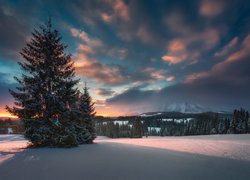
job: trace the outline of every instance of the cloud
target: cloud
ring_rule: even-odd
[[[217,16],[223,12],[224,8],[224,3],[223,5],[222,1],[216,0],[203,0],[200,6],[199,13],[200,11],[200,14],[206,17],[212,18]]]
[[[126,72],[125,68],[120,65],[114,64],[103,64],[99,62],[91,56],[95,54],[101,55],[102,53],[105,55],[116,57],[123,59],[127,56],[127,49],[121,48],[113,48],[109,49],[100,39],[92,38],[85,32],[75,28],[70,28],[71,35],[80,39],[84,42],[78,45],[77,51],[74,55],[74,65],[76,68],[77,75],[89,78],[94,80],[100,83],[111,85],[119,85],[128,82],[129,76]]]
[[[128,6],[123,0],[104,0],[104,2],[106,2],[113,10],[115,15],[119,18],[124,21],[129,21],[130,19],[129,7]]]
[[[81,52],[85,53],[86,54],[95,54],[95,51],[93,50],[94,49],[89,46],[83,44],[79,44],[78,46],[78,50]]]
[[[122,60],[127,58],[129,53],[128,50],[129,49],[124,48],[112,47],[114,48],[110,48],[106,50],[105,49],[105,54],[106,54],[111,57],[116,58],[118,58]]]
[[[205,46],[205,48],[210,48],[215,46],[218,42],[220,33],[220,29],[217,27],[202,25],[201,27],[196,23],[187,19],[183,13],[178,11],[173,11],[164,18],[164,21],[167,27],[168,28],[169,28],[172,33],[174,37],[177,36],[179,41],[183,41],[180,43],[184,43],[187,45],[193,43],[199,42],[203,42],[203,46]]]
[[[119,38],[123,41],[130,42],[135,42],[138,40],[145,44],[149,45],[153,44],[155,45],[161,41],[162,40],[162,36],[161,36],[156,32],[155,31],[155,22],[149,19],[150,15],[149,16],[148,11],[143,10],[143,5],[140,3],[135,1],[113,0],[106,0],[107,4],[109,4],[112,8],[114,12],[113,14],[108,11],[104,11],[105,15],[108,12],[109,16],[112,16],[112,23],[109,24],[112,29],[113,30],[114,30],[118,38]]]
[[[250,56],[250,35],[249,35],[245,37],[243,41],[240,45],[240,46],[237,51],[232,53],[233,54],[228,55],[227,59],[226,60],[219,63],[215,65],[212,69],[214,71],[221,72],[228,68],[232,67],[235,64],[233,63],[237,64],[238,62],[247,61]],[[239,68],[242,69],[242,68],[243,67]]]
[[[192,63],[194,63],[200,57],[201,53],[201,52],[205,52],[217,45],[219,41],[219,31],[215,29],[207,29],[203,31],[190,34],[187,36],[180,38],[173,39],[169,44],[167,48],[167,52],[166,54],[162,56],[162,60],[166,62],[169,62],[169,64],[177,64],[188,60]]]
[[[209,104],[210,100],[222,96],[224,87],[235,91],[238,83],[241,92],[247,88],[245,84],[248,80],[248,56],[247,39],[244,44],[242,39],[249,30],[249,2],[233,1],[194,1],[190,2],[174,1],[157,1],[105,0],[88,0],[84,1],[76,0],[72,2],[64,1],[60,2],[60,7],[57,2],[48,1],[22,2],[8,2],[1,4],[0,10],[1,20],[0,48],[1,54],[1,61],[6,61],[10,58],[17,59],[17,54],[25,42],[29,34],[31,26],[44,21],[44,12],[50,11],[51,7],[55,9],[51,14],[56,20],[55,24],[62,34],[69,46],[68,52],[73,54],[78,77],[85,77],[98,87],[116,86],[115,88],[120,89],[137,85],[147,85],[147,87],[134,89],[134,93],[143,94],[142,99],[147,99],[150,94],[162,104],[180,99],[194,101],[199,101]],[[168,87],[165,91],[161,90],[148,92],[147,90],[165,86],[174,85],[172,88]],[[1,68],[5,73],[14,70],[10,63]],[[62,27],[62,23],[70,25],[68,29]],[[229,41],[223,48],[220,43]],[[171,76],[177,77],[169,82]],[[145,102],[140,105],[146,109]],[[195,94],[203,96],[196,98]],[[214,6],[217,2],[221,6]],[[135,112],[131,108],[127,111]],[[161,92],[165,94],[160,98]],[[209,92],[211,87],[215,88]],[[201,90],[200,94],[196,88]],[[172,100],[168,95],[173,96]],[[229,92],[226,92],[228,98]],[[216,89],[218,88],[218,96]],[[157,105],[156,101],[153,105]],[[136,105],[134,108],[138,110]]]
[[[137,34],[136,34],[139,39],[143,42],[148,43],[154,43],[155,41],[155,37],[153,33],[151,32],[147,26],[142,25],[142,26],[139,27],[137,31]]]
[[[193,104],[200,104],[208,110],[228,110],[230,111],[236,108],[242,107],[250,109],[250,73],[249,69],[250,65],[250,35],[248,35],[238,44],[237,51],[231,53],[225,57],[225,60],[214,65],[210,70],[191,74],[183,82],[157,90],[151,90],[149,91],[141,89],[140,87],[129,89],[107,100],[108,105],[116,106],[116,105],[125,111],[128,111],[134,108],[140,113],[147,111],[163,111],[167,109],[167,107],[173,103],[181,103],[185,102]],[[126,104],[130,104],[130,106],[125,110]],[[146,103],[150,101],[150,104]]]
[[[162,57],[162,61],[163,60],[170,63],[171,64],[176,64],[181,62],[187,59],[188,57],[187,49],[186,47],[186,43],[184,39],[175,39],[171,41],[170,42],[167,49],[168,49],[168,53]]]
[[[233,49],[237,44],[239,39],[238,37],[234,37],[226,46],[224,46],[222,50],[218,52],[215,53],[216,58],[217,57],[224,56],[231,52]]]
[[[173,35],[168,44],[167,45],[167,52],[160,58],[164,61],[167,62],[171,65],[172,64],[178,64],[183,62],[188,61],[189,64],[193,64],[197,62],[201,54],[215,47],[218,43],[220,39],[220,35],[221,33],[219,28],[212,27],[208,27],[198,28],[191,24],[188,24],[181,13],[173,12],[165,18],[166,25],[172,31]]]
[[[168,76],[167,79],[167,81],[173,81],[175,78],[175,76]]]
[[[156,92],[153,90],[149,90],[145,91],[138,88],[139,87],[134,87],[130,89],[129,89],[118,95],[107,100],[106,102],[110,104],[110,105],[115,104],[129,104],[133,105],[139,103],[139,104],[145,102],[151,102],[147,100]]]
[[[0,24],[0,39],[1,43],[0,44],[0,48],[1,56],[5,58],[16,60],[20,59],[20,57],[19,53],[21,49],[25,44],[26,42],[26,38],[28,37],[28,33],[30,30],[30,26],[29,22],[30,18],[27,16],[20,10],[12,8],[11,6],[4,3],[2,3],[0,9],[0,15],[1,19]],[[32,12],[32,7],[31,10]]]
[[[14,90],[15,88],[18,84],[15,82],[14,84],[12,80],[10,80],[10,75],[5,73],[1,73],[0,71],[0,93],[1,91],[0,96],[0,110],[4,109],[6,105],[11,105],[14,101],[13,97],[10,94],[8,89],[10,89]]]
[[[127,83],[128,76],[124,71],[123,67],[118,65],[112,64],[107,65],[100,63],[94,59],[90,59],[87,57],[83,55],[82,56],[78,56],[76,64],[76,69],[77,75],[78,75],[92,79],[100,83],[110,85],[119,85]],[[82,57],[82,59],[79,59],[79,57]]]
[[[250,75],[247,71],[245,67],[246,66],[250,65],[249,61],[248,63],[248,58],[250,58],[250,35],[248,35],[239,46],[237,51],[232,53],[228,55],[225,60],[214,65],[210,70],[198,73],[194,73],[190,75],[186,78],[186,82],[188,82],[188,83],[204,79],[205,78],[214,78],[221,79],[235,83],[241,82],[242,80],[246,80],[246,81],[250,80],[249,75]]]
[[[92,38],[90,38],[88,34],[84,31],[82,31],[78,29],[74,28],[70,28],[70,31],[73,37],[77,37],[81,39],[83,42],[92,47],[95,47],[102,46],[102,44],[103,44],[101,40]]]
[[[106,65],[99,62],[95,59],[90,56],[95,52],[92,47],[91,48],[92,43],[88,45],[82,45],[80,44],[77,51],[74,55],[74,66],[76,67],[76,71],[77,75],[89,78],[94,80],[100,83],[111,85],[119,85],[127,82],[128,80],[128,75],[127,75],[125,70],[122,66],[114,64],[110,64]]]
[[[117,36],[123,40],[129,42],[133,41],[138,40],[148,45],[156,45],[157,43],[161,43],[161,37],[160,37],[154,32],[153,28],[143,22],[143,21],[136,25],[136,21],[129,25],[126,25],[126,23],[123,27],[119,27],[121,28],[119,32],[118,30]]]
[[[187,56],[186,54],[179,54],[175,55],[164,55],[162,58],[162,60],[166,61],[164,62],[169,62],[170,66],[172,64],[177,64],[185,60],[186,60]]]
[[[96,100],[94,101],[95,105],[95,108],[97,105],[97,109],[99,107],[105,107],[106,105],[106,104],[105,100]]]
[[[149,111],[166,111],[169,106],[174,103],[182,103],[199,104],[208,110],[212,110],[216,111],[225,110],[230,111],[235,108],[244,107],[250,109],[249,97],[250,87],[242,84],[241,85],[233,83],[223,81],[215,78],[216,79],[203,79],[203,81],[197,81],[194,83],[183,83],[170,86],[164,88],[160,90],[152,90],[130,89],[107,100],[107,105],[118,108],[123,112],[129,112],[129,110],[136,110],[137,113],[141,113]]]
[[[185,80],[186,83],[191,83],[197,80],[197,79],[201,79],[209,76],[209,73],[205,71],[206,72],[192,73],[192,74],[187,76]]]
[[[110,96],[114,95],[115,91],[110,90],[112,89],[98,88],[100,89],[96,89],[95,93],[98,95],[103,96]]]
[[[95,80],[96,81],[103,84],[113,86],[117,86],[130,83],[135,83],[140,84],[149,82],[152,83],[164,79],[166,70],[153,68],[138,68],[134,70],[130,70],[127,68],[123,66],[116,64],[105,64],[101,63],[96,59],[92,58],[88,52],[88,50],[86,54],[86,48],[82,48],[84,49],[84,51],[80,48],[78,48],[77,54],[76,52],[73,57],[77,75]]]
[[[181,39],[176,39],[172,41],[169,43],[169,45],[168,49],[173,52],[180,52],[186,50],[186,46],[185,42]]]
[[[113,16],[108,14],[104,12],[102,14],[101,12],[101,16],[100,14],[102,20],[108,23],[109,23],[113,20]]]
[[[142,74],[148,75],[148,82],[155,82],[157,80],[163,80],[165,77],[165,75],[164,75],[166,71],[167,70],[160,69],[150,68],[146,68],[144,69],[140,72],[138,73],[144,73]]]
[[[175,11],[168,13],[164,20],[165,24],[166,24],[167,28],[171,29],[169,30],[175,33],[182,34],[182,35],[189,34],[192,32],[192,28],[191,24],[186,23],[184,18],[182,14],[179,12]]]

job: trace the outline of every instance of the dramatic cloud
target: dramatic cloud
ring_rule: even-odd
[[[221,0],[203,0],[200,7],[200,14],[204,16],[209,17],[209,18],[214,17],[222,13],[224,8],[224,5]]]
[[[231,50],[237,45],[238,41],[238,37],[233,38],[226,46],[225,45],[221,51],[215,53],[215,56],[218,57],[228,55],[226,54],[230,53]]]
[[[129,114],[148,111],[165,110],[168,105],[175,102],[179,103],[183,102],[198,103],[210,109],[230,109],[234,107],[249,107],[250,76],[249,72],[250,44],[249,32],[250,2],[233,0],[208,0],[186,1],[181,0],[171,1],[158,1],[150,0],[144,1],[122,0],[78,0],[70,1],[62,0],[59,4],[55,1],[1,1],[0,14],[1,18],[0,27],[0,72],[1,108],[13,100],[8,94],[8,88],[13,86],[12,76],[21,74],[19,67],[12,62],[20,59],[18,53],[25,45],[26,41],[30,38],[32,30],[47,20],[49,15],[52,15],[53,25],[61,33],[63,42],[69,46],[65,53],[72,54],[77,77],[81,79],[79,87],[83,85],[83,80],[88,81],[92,95],[96,103],[98,114],[114,115]]]
[[[92,47],[95,47],[102,46],[102,41],[101,41],[97,39],[90,38],[88,34],[85,32],[75,28],[71,28],[70,31],[73,36],[76,37],[80,38],[82,40],[88,45]]]
[[[226,61],[227,62],[235,61],[243,59],[249,56],[250,52],[249,49],[250,51],[250,35],[248,35],[243,41],[241,45],[240,50],[230,55]]]
[[[154,43],[155,41],[155,37],[153,33],[151,32],[147,26],[142,26],[138,28],[137,33],[138,34],[136,34],[139,39],[141,39],[142,42],[149,43]]]
[[[167,55],[166,53],[163,57],[162,55],[162,60],[171,64],[177,64],[187,60],[191,61],[191,63],[197,61],[200,56],[202,52],[205,52],[214,47],[219,41],[219,37],[220,33],[219,30],[212,28],[208,28],[210,29],[205,29],[204,31],[198,32],[192,32],[185,34],[185,36],[171,40],[167,48]]]
[[[113,10],[115,15],[119,18],[125,21],[129,21],[130,19],[129,9],[126,3],[122,0],[105,0],[105,2],[109,4]]]
[[[239,46],[237,51],[232,53],[228,55],[228,57],[223,61],[214,65],[211,70],[199,73],[195,73],[187,77],[187,82],[192,82],[196,80],[212,77],[220,79],[227,80],[232,83],[240,83],[245,80],[246,80],[246,84],[250,79],[249,77],[250,73],[246,70],[246,65],[250,65],[250,63],[248,59],[250,58],[250,35],[248,35]],[[228,45],[232,44],[232,40]],[[226,48],[228,54],[228,48]]]
[[[77,61],[75,64],[77,73],[78,75],[92,79],[97,81],[97,82],[109,85],[118,85],[123,84],[127,82],[129,77],[128,76],[122,66],[118,65],[112,64],[107,65],[100,63],[94,59],[90,59],[84,55],[82,54],[78,54]]]
[[[244,88],[243,89],[244,85],[238,85],[214,79],[204,83],[201,81],[195,83],[187,84],[184,83],[167,87],[157,91],[156,90],[146,91],[148,90],[133,89],[126,91],[123,93],[107,100],[107,106],[115,106],[120,107],[121,112],[129,112],[129,110],[137,109],[137,113],[141,113],[147,111],[166,111],[170,105],[174,103],[179,104],[183,103],[194,104],[198,104],[203,107],[207,110],[216,110],[214,111],[223,110],[232,110],[235,108],[242,106],[249,109],[249,94],[250,88]],[[131,106],[126,106],[127,103]]]
[[[113,17],[113,16],[106,13],[101,13],[101,17],[103,21],[108,22],[108,23],[112,21]]]
[[[94,49],[89,46],[82,44],[81,43],[78,47],[78,49],[79,51],[84,53],[88,55],[91,54],[95,54],[95,51],[93,50]]]
[[[250,35],[244,38],[237,51],[232,53],[223,61],[215,65],[208,71],[192,74],[188,76],[184,82],[158,90],[152,91],[146,91],[139,88],[133,88],[107,100],[108,104],[113,106],[118,105],[124,108],[123,104],[132,104],[136,109],[137,107],[138,113],[142,112],[147,102],[151,102],[150,106],[146,106],[150,110],[157,110],[159,111],[166,110],[171,103],[181,103],[185,102],[193,104],[198,104],[210,110],[231,110],[239,106],[243,106],[250,109],[249,99],[250,95],[250,74],[249,70],[250,64],[249,60],[250,56]]]
[[[1,91],[0,96],[0,113],[5,112],[4,108],[5,108],[6,105],[11,105],[9,104],[13,103],[14,99],[12,97],[9,92],[9,89],[16,89],[14,88],[18,85],[17,84],[13,82],[10,78],[10,75],[5,73],[1,73],[0,71],[0,93]]]
[[[76,71],[78,75],[92,79],[100,83],[109,85],[114,86],[130,83],[135,83],[140,84],[144,82],[149,82],[153,83],[153,82],[164,79],[164,75],[165,71],[161,69],[162,70],[158,70],[153,68],[139,69],[136,71],[131,71],[128,69],[120,65],[116,64],[103,64],[81,52],[80,52],[75,55],[75,63]]]
[[[184,35],[186,34],[190,34],[192,32],[192,28],[190,24],[186,23],[184,18],[182,14],[179,12],[174,12],[176,11],[172,12],[165,17],[165,21],[164,21],[167,26],[172,32]]]
[[[21,14],[21,12],[16,9],[15,9],[10,6],[4,4],[6,3],[2,3],[0,9],[0,15],[1,19],[0,24],[0,42],[1,40],[0,47],[1,57],[16,60],[19,58],[19,53],[22,47],[25,43],[28,36],[29,28],[30,27],[29,22],[29,17],[25,17],[25,16]]]
[[[109,56],[115,58],[117,58],[122,60],[127,58],[128,54],[128,49],[124,48],[112,47],[114,48],[108,49],[104,52]]]
[[[175,78],[175,76],[168,76],[167,79],[167,81],[173,81]]]
[[[173,39],[169,44],[167,50],[168,48],[168,54],[165,55],[161,58],[165,61],[170,63],[171,64],[176,64],[181,62],[187,59],[188,58],[188,54],[186,46],[188,46],[187,45],[184,39]]]
[[[101,96],[112,96],[115,92],[109,89],[101,88],[100,88],[96,90],[95,93]]]

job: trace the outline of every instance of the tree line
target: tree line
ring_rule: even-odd
[[[141,121],[137,119],[138,120],[133,121],[129,121],[131,122],[126,124],[124,123],[120,124],[112,121],[105,122],[98,122],[98,120],[96,120],[96,133],[100,136],[106,136],[112,138],[121,138],[125,137],[136,138],[142,138],[143,134],[143,126]]]
[[[194,115],[190,119],[185,117],[184,115],[175,117],[170,114],[166,116],[154,116],[145,118],[143,117],[128,117],[128,123],[114,123],[114,120],[108,119],[97,118],[96,121],[97,134],[113,138],[126,137],[134,137],[133,132],[133,128],[137,122],[138,131],[136,131],[137,137],[148,136],[179,136],[198,135],[221,134],[235,134],[250,133],[250,123],[249,112],[241,108],[240,110],[235,110],[231,116],[223,116],[221,117],[219,113],[202,113]],[[126,120],[126,117],[122,117],[118,120]],[[168,117],[168,122],[163,120]]]

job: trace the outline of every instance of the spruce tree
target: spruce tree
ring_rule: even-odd
[[[143,133],[142,128],[142,123],[140,119],[135,119],[133,122],[133,127],[131,133],[131,138],[142,138]]]
[[[230,125],[229,133],[235,134],[236,132],[237,134],[237,129],[236,129],[238,124],[239,112],[239,111],[235,109],[233,113],[233,116],[231,120]]]
[[[250,133],[250,123],[249,112],[247,110],[246,114],[247,128],[247,133]]]
[[[96,137],[95,126],[94,119],[95,113],[94,104],[90,95],[89,94],[87,86],[85,81],[85,86],[83,90],[85,90],[84,91],[80,99],[80,108],[82,119],[82,123],[86,128],[89,132],[91,136],[87,143],[93,143],[93,141]]]
[[[32,142],[34,146],[38,146],[69,147],[76,146],[80,143],[77,140],[77,130],[81,129],[82,132],[84,129],[78,125],[78,121],[76,113],[73,110],[76,105],[77,97],[77,90],[74,86],[79,82],[75,78],[75,74],[72,60],[70,55],[64,52],[67,46],[61,42],[61,37],[58,31],[52,28],[51,20],[33,31],[31,40],[27,44],[20,53],[24,59],[24,61],[19,63],[23,72],[22,77],[14,77],[20,85],[15,90],[10,90],[11,95],[15,98],[15,105],[12,107],[5,107],[11,114],[18,116],[24,126],[25,132],[24,134],[26,138]],[[88,133],[85,128],[85,135]]]

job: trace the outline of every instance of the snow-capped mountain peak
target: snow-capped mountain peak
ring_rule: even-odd
[[[186,103],[173,103],[169,105],[168,104],[165,108],[165,111],[175,112],[190,113],[200,113],[206,111],[207,111],[204,107],[198,104],[193,104],[185,102]]]

